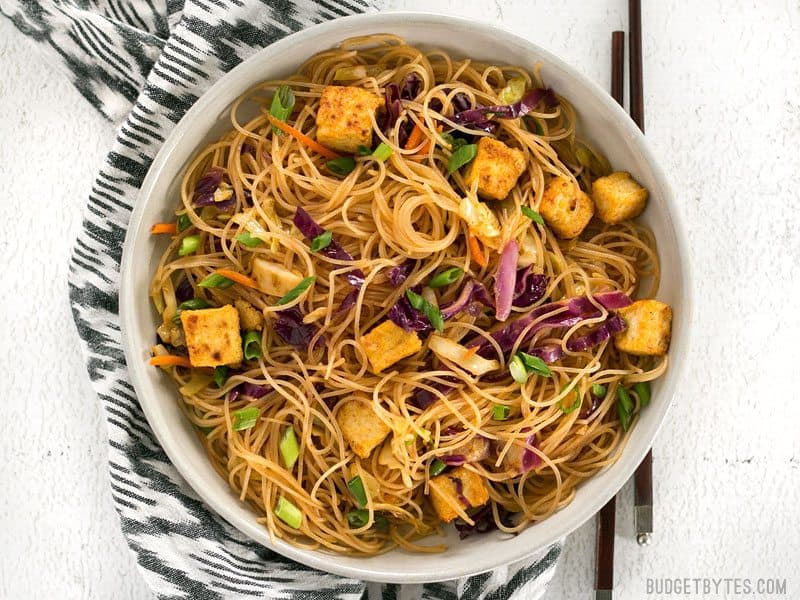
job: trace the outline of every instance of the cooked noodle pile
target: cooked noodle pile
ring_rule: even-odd
[[[400,547],[416,551],[442,551],[431,535],[449,519],[431,505],[432,468],[457,489],[455,502],[442,494],[462,529],[518,532],[569,503],[581,482],[615,461],[624,446],[627,428],[646,399],[636,383],[656,379],[667,367],[667,356],[640,356],[617,349],[613,335],[599,335],[586,347],[569,343],[603,328],[619,307],[601,298],[654,297],[659,281],[659,264],[652,232],[632,220],[607,225],[595,217],[575,239],[560,239],[537,219],[547,184],[561,176],[591,194],[593,181],[611,171],[604,158],[575,135],[579,119],[567,100],[548,91],[522,119],[486,114],[484,120],[460,121],[453,116],[472,107],[507,104],[500,95],[513,83],[527,90],[546,89],[537,69],[490,65],[408,45],[396,37],[383,35],[351,40],[311,58],[290,78],[262,83],[239,99],[231,110],[232,130],[197,153],[181,184],[178,230],[155,271],[150,294],[163,321],[154,355],[178,357],[162,364],[180,387],[182,408],[199,433],[215,468],[256,512],[270,533],[301,547],[369,555]],[[320,98],[326,86],[355,86],[374,93],[382,102],[370,116],[373,141],[352,154],[355,167],[348,173],[293,134],[298,131],[314,140]],[[237,309],[244,341],[257,355],[216,369],[186,362],[187,314],[229,304]],[[467,167],[447,173],[458,144],[473,144],[487,135],[523,152],[525,169],[505,199],[479,201],[479,181],[466,184]],[[381,370],[373,369],[362,338],[390,318],[397,304],[419,324],[399,328],[418,336],[422,348]],[[520,288],[535,275],[542,289],[531,305],[516,306],[502,322],[496,316],[501,256],[512,240],[518,250],[512,284]],[[279,305],[277,296],[252,285],[253,261],[260,258],[304,281],[294,298]],[[359,456],[343,432],[341,411],[346,406],[368,411],[382,426],[364,420],[365,437],[386,428],[382,441]],[[288,135],[272,127],[270,112],[276,90],[287,84],[294,93],[292,113],[281,118],[295,130]],[[411,307],[407,290],[442,312],[460,300],[464,309],[444,318],[441,333],[432,327],[425,308]],[[311,237],[296,225],[299,207],[330,237],[328,250],[313,251]],[[490,498],[481,506],[471,504],[469,485],[453,473],[478,474]],[[500,228],[492,238],[464,212],[488,206]],[[388,119],[383,99],[392,83],[404,92],[399,115]],[[520,352],[544,358],[526,366],[519,384],[508,364]],[[463,360],[428,347],[435,336],[463,346]],[[440,287],[427,287],[433,277],[453,267],[457,280]],[[489,335],[524,318],[510,342]],[[291,426],[299,447],[286,458],[281,443]],[[198,285],[220,269],[245,276]],[[478,376],[466,367],[478,355],[492,368]],[[579,318],[570,320],[570,298],[588,302]],[[485,299],[463,299],[466,286],[483,287]],[[382,143],[392,151],[384,161],[370,153]],[[409,136],[423,133],[419,144],[407,149]],[[346,416],[353,428],[360,424],[357,412]],[[630,403],[620,417],[620,394]]]

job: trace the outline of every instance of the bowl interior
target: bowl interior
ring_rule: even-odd
[[[141,404],[154,431],[174,465],[209,506],[246,535],[280,553],[308,565],[342,575],[373,581],[416,583],[449,579],[478,573],[531,555],[567,534],[589,519],[628,479],[649,448],[665,416],[682,373],[688,338],[690,303],[685,240],[668,184],[636,126],[605,91],[556,57],[527,41],[487,25],[445,16],[404,13],[353,16],[313,27],[271,45],[232,71],[201,98],[171,133],[150,169],[136,203],[124,247],[120,301],[127,364]],[[619,462],[581,485],[572,503],[544,521],[513,537],[497,533],[459,540],[453,531],[447,535],[448,551],[433,557],[396,551],[370,558],[335,556],[326,552],[301,550],[279,540],[273,542],[247,506],[243,505],[211,467],[193,429],[180,411],[174,382],[146,364],[157,318],[147,298],[148,284],[165,244],[147,234],[150,223],[172,219],[183,171],[196,150],[229,128],[228,108],[233,100],[257,82],[291,73],[308,57],[351,36],[384,32],[397,34],[421,46],[445,49],[455,56],[466,56],[499,64],[518,64],[529,67],[542,60],[544,81],[570,100],[579,112],[581,134],[604,152],[615,169],[629,170],[650,192],[650,202],[642,218],[656,234],[662,265],[662,282],[658,297],[673,306],[675,314],[670,370],[654,386],[654,401],[637,422]]]

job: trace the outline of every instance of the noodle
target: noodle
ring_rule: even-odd
[[[220,388],[209,369],[166,368],[179,386],[185,415],[197,428],[214,467],[256,512],[270,534],[305,548],[323,548],[345,554],[374,555],[398,547],[414,551],[444,551],[444,546],[422,539],[442,528],[429,503],[431,462],[439,456],[457,455],[478,438],[490,440],[493,454],[463,467],[484,477],[489,493],[489,519],[503,532],[518,532],[570,503],[579,484],[616,460],[627,440],[616,411],[617,387],[655,379],[667,369],[667,358],[622,354],[609,339],[585,351],[570,351],[566,344],[607,319],[608,310],[568,327],[536,329],[552,312],[531,323],[508,354],[487,334],[499,324],[485,312],[463,312],[445,322],[443,336],[458,343],[484,338],[495,348],[500,371],[481,377],[423,350],[374,375],[359,339],[383,321],[406,290],[454,266],[489,286],[497,265],[497,251],[486,246],[490,264],[481,268],[471,256],[459,207],[463,196],[475,195],[459,170],[448,176],[449,143],[443,132],[479,136],[487,134],[453,120],[457,94],[464,94],[473,105],[499,105],[498,94],[514,76],[524,78],[527,87],[544,87],[538,68],[488,65],[410,46],[392,35],[351,39],[308,60],[294,76],[257,85],[231,107],[231,131],[200,151],[185,171],[178,214],[187,216],[191,226],[177,235],[159,262],[149,291],[168,329],[178,309],[177,290],[182,284],[214,307],[245,300],[267,319],[261,335],[262,356],[232,369]],[[341,68],[367,66],[364,78],[349,83],[382,95],[384,86],[416,73],[423,92],[404,103],[400,118],[384,134],[379,118],[373,120],[374,135],[394,151],[385,162],[356,157],[354,171],[342,178],[331,175],[326,159],[288,135],[273,134],[269,119],[270,98],[281,84],[289,84],[297,97],[291,126],[312,138],[320,95]],[[534,306],[574,297],[612,291],[652,297],[658,288],[659,266],[653,233],[633,220],[610,226],[593,221],[578,239],[564,241],[545,228],[530,238],[533,272],[548,276],[547,292]],[[497,119],[496,137],[525,152],[526,169],[506,200],[492,203],[502,231],[500,247],[532,230],[520,207],[539,208],[547,180],[563,175],[589,191],[593,180],[609,171],[604,158],[576,136],[577,114],[564,97],[554,107],[540,105],[524,119]],[[317,279],[307,293],[279,307],[273,298],[247,286],[199,287],[199,282],[221,267],[245,273],[254,256]],[[344,400],[357,398],[369,406],[392,433],[365,459],[350,451],[336,418]],[[508,375],[508,358],[535,344],[557,345],[564,356],[549,366],[553,377],[532,376],[521,386]],[[303,207],[354,258],[352,262],[313,252],[291,223],[297,207]],[[222,168],[233,191],[231,211],[195,205],[197,183],[214,167]],[[305,324],[317,328],[307,350],[297,350],[269,326],[282,311],[298,308]],[[368,521],[361,527],[349,525],[346,513],[355,507],[346,482],[359,476],[367,491]],[[536,467],[523,473],[509,469],[506,460],[514,448],[523,449],[534,435]],[[434,138],[424,152],[403,149],[399,137],[410,121]],[[298,437],[299,461],[287,470],[278,443],[289,425]],[[291,502],[304,515],[298,529],[287,524],[272,511],[280,496]],[[252,428],[234,430],[235,412],[252,406],[260,415]],[[394,286],[388,272],[410,259],[417,260],[404,285]],[[439,307],[458,298],[461,285],[437,288]],[[421,389],[433,394],[434,402],[423,411],[411,399]],[[199,235],[199,249],[178,257],[183,238]],[[593,384],[605,385],[607,393],[591,411]],[[246,230],[264,243],[250,248],[236,238]],[[268,392],[257,398],[242,392],[242,384],[260,385]],[[472,523],[475,511],[453,505],[463,522]],[[183,333],[173,327],[170,342],[180,353]],[[359,289],[349,285],[347,275],[362,272],[364,280]],[[495,406],[510,408],[509,420],[493,419]],[[513,307],[509,321],[530,313],[532,307]],[[354,288],[354,304],[347,310],[338,309]],[[579,150],[596,158],[594,168],[580,159]],[[579,410],[565,410],[577,393]],[[388,518],[389,528],[376,526],[379,515]]]

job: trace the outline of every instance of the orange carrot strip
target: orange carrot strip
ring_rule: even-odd
[[[149,364],[153,366],[177,366],[189,368],[192,366],[188,357],[184,356],[167,354],[163,355],[154,356],[149,360]]]
[[[175,235],[177,232],[177,228],[176,223],[158,223],[154,224],[151,228],[151,234],[166,234]]]
[[[488,263],[486,258],[482,250],[480,243],[476,237],[471,234],[468,234],[468,244],[469,250],[471,255],[478,265],[482,267],[486,267]]]
[[[423,130],[417,122],[415,125],[406,142],[404,145],[404,150],[409,150],[415,148],[421,144],[426,137],[425,136]]]
[[[257,282],[253,279],[238,272],[227,269],[217,269],[215,273],[242,285],[252,288],[258,288]]]
[[[427,138],[425,142],[422,146],[415,154],[416,155],[423,155],[428,153],[430,149],[432,143],[432,139],[431,138]]]
[[[282,121],[269,115],[269,119],[272,125],[276,127],[285,133],[293,137],[314,151],[329,159],[339,158],[342,156],[327,148],[298,130]]]
[[[467,349],[464,353],[462,360],[467,360],[477,353],[479,346],[477,345]]]

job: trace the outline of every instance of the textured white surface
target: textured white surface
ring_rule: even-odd
[[[697,303],[693,368],[687,375],[684,392],[655,445],[656,533],[651,547],[638,548],[633,537],[631,486],[618,496],[617,598],[657,598],[646,593],[647,577],[786,577],[788,598],[800,598],[800,404],[796,400],[795,354],[800,333],[796,305],[800,292],[800,217],[797,178],[800,173],[800,5],[795,1],[669,2],[644,3],[647,134],[675,184],[692,241]],[[110,497],[106,472],[103,417],[87,383],[66,298],[67,255],[96,169],[113,137],[113,130],[52,67],[32,51],[30,43],[5,20],[0,20],[0,173],[4,191],[0,249],[7,265],[0,290],[0,354],[5,378],[0,443],[0,599],[57,598],[149,598],[120,533]],[[545,2],[538,0],[382,0],[382,7],[456,13],[498,23],[551,49],[607,87],[611,29],[627,28],[624,0]],[[594,523],[588,523],[568,539],[563,560],[551,590],[551,598],[589,598],[593,586]],[[683,598],[720,598],[724,595],[688,594]]]

